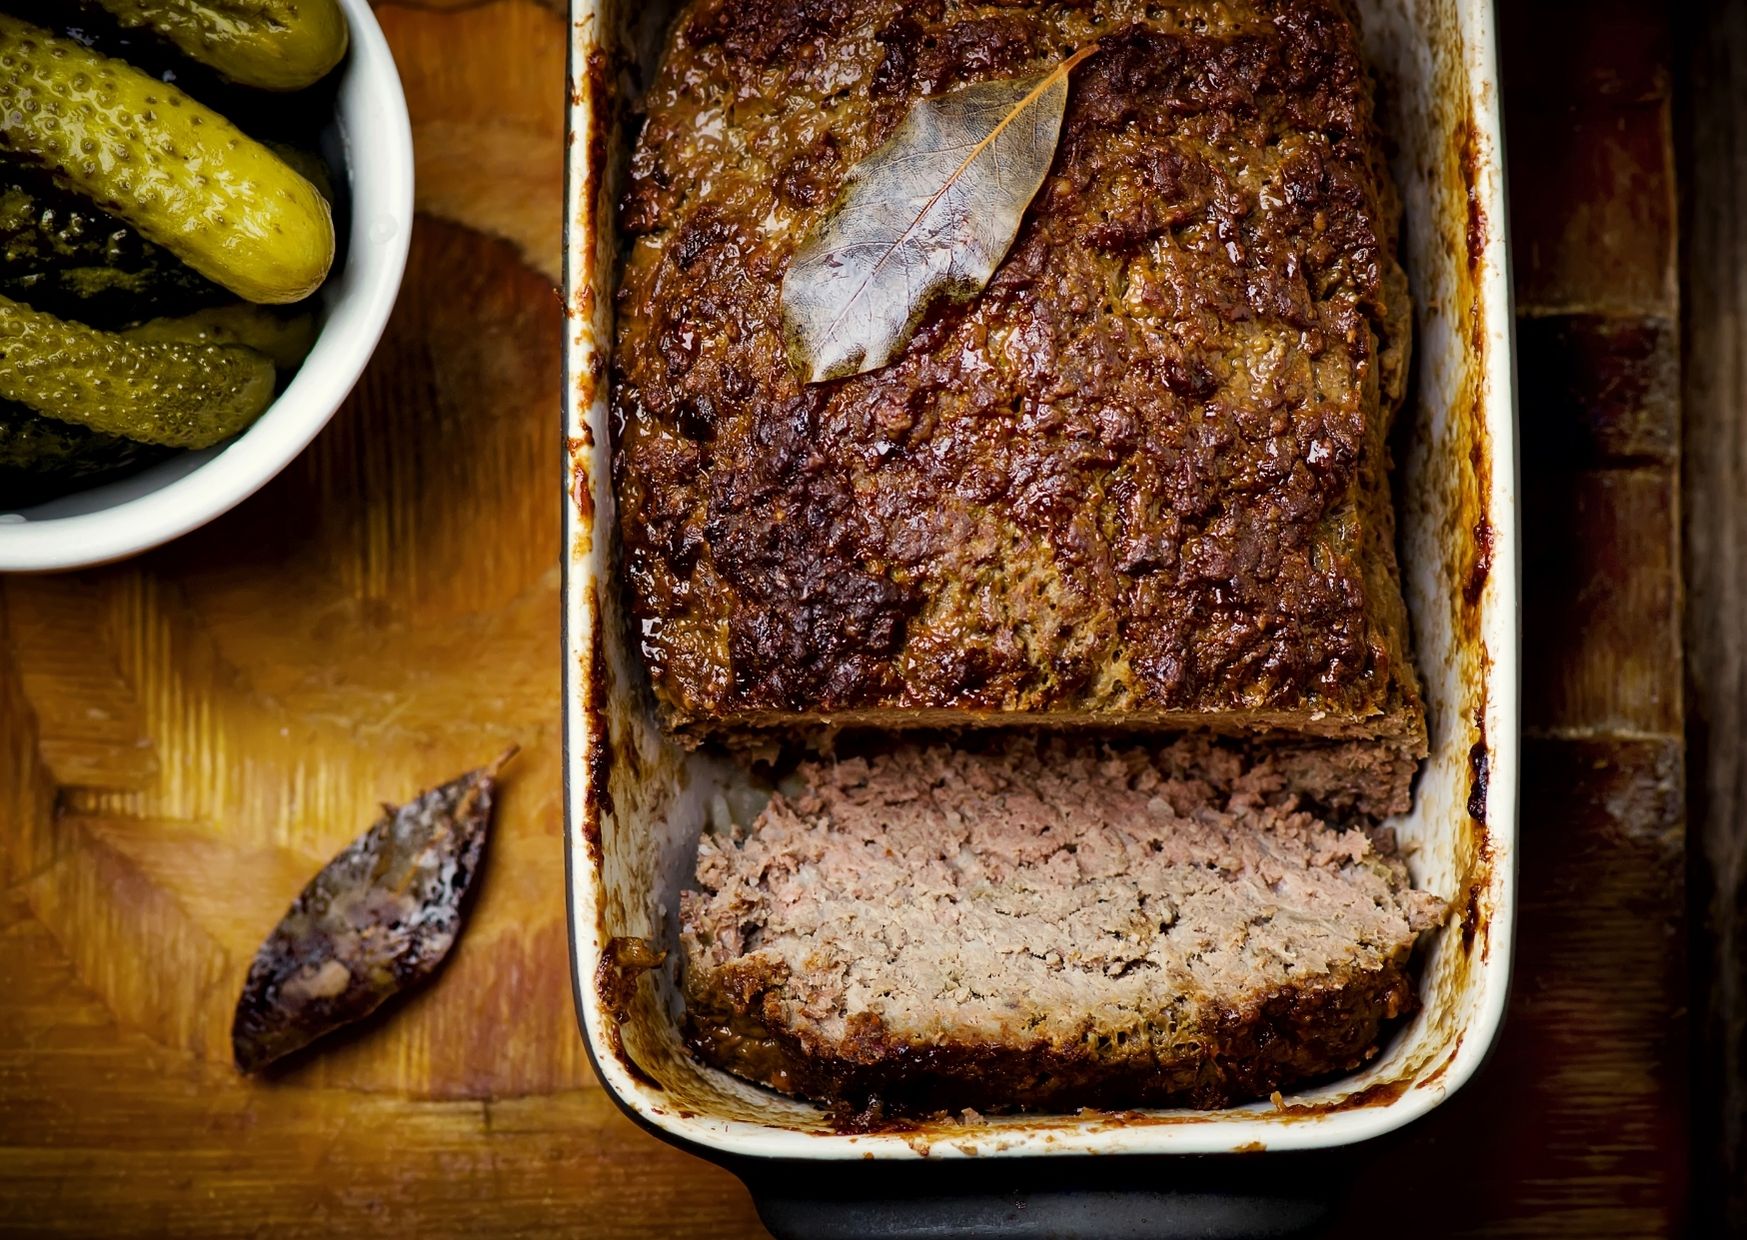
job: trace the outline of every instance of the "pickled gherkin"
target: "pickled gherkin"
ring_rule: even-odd
[[[32,175],[21,168],[9,168],[0,182],[0,259],[7,273],[34,274],[60,269],[105,267],[134,270],[175,265],[182,264],[164,249],[145,240],[124,222],[94,207],[90,202],[51,185],[46,176]]]
[[[183,315],[226,302],[231,295],[179,263],[172,261],[131,269],[120,267],[71,267],[26,274],[0,273],[0,296],[7,296],[54,315],[106,329],[119,329],[139,322],[143,315]]]
[[[335,241],[330,208],[318,190],[266,147],[177,88],[77,43],[0,13],[0,147],[49,170],[61,184],[90,199],[215,282],[253,303],[288,303],[305,298],[323,282],[334,258]]]
[[[271,359],[251,348],[234,345],[141,342],[58,319],[5,298],[0,298],[0,398],[16,401],[46,415],[99,432],[170,447],[202,448],[229,438],[253,422],[272,400],[277,376]]]
[[[168,451],[47,418],[13,402],[0,401],[0,511],[36,504],[144,464]]]
[[[271,90],[297,90],[312,84],[334,69],[349,46],[346,20],[335,0],[97,0],[126,27],[147,26],[175,44],[186,55],[205,64],[235,83]]]
[[[336,200],[329,169],[320,156],[313,151],[285,143],[269,141],[266,145],[296,172],[310,182],[330,205]]]
[[[300,364],[310,351],[316,336],[315,316],[307,312],[290,315],[254,305],[217,306],[182,316],[155,319],[121,332],[126,339],[141,343],[183,343],[225,346],[238,345],[249,347],[268,357],[281,370],[291,370]]]
[[[196,273],[163,248],[146,241],[130,226],[16,167],[0,183],[0,293],[53,314],[101,327],[123,327],[149,316],[181,314],[229,300],[230,294]]]
[[[59,473],[128,458],[139,445],[132,441],[44,417],[15,402],[0,401],[0,468],[15,469],[26,468]]]
[[[44,201],[42,196],[16,185],[0,190],[0,257],[8,269],[23,269],[36,272],[85,263],[111,265],[118,263],[131,233],[95,210],[56,201]]]

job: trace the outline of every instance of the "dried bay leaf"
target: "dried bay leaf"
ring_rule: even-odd
[[[809,383],[869,372],[888,364],[910,339],[928,306],[941,296],[967,301],[981,292],[1012,245],[1024,215],[1053,162],[1067,101],[1069,72],[1098,47],[1095,43],[1074,53],[1049,72],[1018,79],[983,82],[917,101],[889,139],[849,171],[841,197],[806,237],[786,272],[781,293],[785,341],[791,359]]]
[[[512,749],[493,763],[425,793],[401,808],[392,808],[313,877],[255,956],[237,1006],[232,1029],[233,1056],[239,1069],[251,1073],[376,1010],[383,1002],[430,976],[443,961],[460,931],[465,898],[478,869],[490,826],[497,774],[516,751]]]

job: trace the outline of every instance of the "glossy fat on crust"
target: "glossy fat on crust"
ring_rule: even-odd
[[[778,797],[749,830],[703,838],[693,891],[683,893],[681,935],[688,1042],[704,1060],[783,1091],[860,1110],[876,1099],[897,1111],[1157,1105],[1220,1106],[1358,1067],[1374,1054],[1385,1023],[1415,1009],[1408,961],[1417,936],[1446,918],[1444,903],[1412,888],[1388,834],[1333,826],[1302,809],[1275,759],[1189,740],[1156,750],[1021,738],[984,750],[907,746],[873,758],[808,764],[793,797]]]
[[[1395,261],[1396,212],[1352,19],[1341,0],[977,4],[951,0],[702,0],[679,21],[651,91],[621,220],[631,242],[618,304],[616,475],[633,610],[666,722],[690,734],[821,720],[886,726],[1023,721],[1279,730],[1335,737],[1378,737],[1412,757],[1424,754],[1425,732],[1395,562],[1386,432],[1402,396],[1409,331],[1405,282]],[[778,290],[788,261],[853,164],[881,143],[918,97],[973,81],[1038,71],[1096,37],[1103,47],[1075,70],[1058,158],[1007,259],[974,303],[937,308],[893,366],[839,383],[800,385],[783,350]]]

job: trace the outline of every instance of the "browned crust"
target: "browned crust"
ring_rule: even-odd
[[[1394,560],[1385,435],[1402,393],[1407,331],[1405,286],[1394,258],[1396,215],[1353,26],[1340,0],[1027,5],[993,12],[962,0],[706,0],[688,11],[653,90],[622,221],[633,242],[619,304],[617,479],[628,572],[652,678],[670,725],[697,732],[842,715],[878,726],[1023,716],[1275,728],[1354,737],[1377,729],[1422,754],[1424,732]],[[1026,71],[1095,36],[1104,48],[1076,70],[1058,163],[990,288],[973,305],[940,309],[893,367],[839,384],[800,386],[783,351],[776,289],[805,225],[918,96],[956,84]],[[727,161],[696,137],[713,124],[732,130],[744,156]]]
[[[1099,1035],[1088,1016],[1084,1039],[1074,1042],[968,1040],[947,1035],[920,1040],[893,1037],[874,1013],[855,1013],[843,1040],[828,1040],[812,1029],[782,1024],[784,972],[764,959],[743,959],[713,970],[687,970],[685,1031],[688,1044],[704,1061],[786,1093],[834,1106],[841,1114],[922,1115],[971,1108],[987,1112],[1181,1106],[1208,1109],[1248,1101],[1355,1070],[1373,1057],[1388,1024],[1418,1009],[1406,948],[1383,969],[1335,975],[1308,986],[1280,988],[1243,1007],[1182,1027],[1154,1024],[1143,1039]]]

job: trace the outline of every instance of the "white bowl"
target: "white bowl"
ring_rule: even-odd
[[[313,349],[282,394],[245,433],[215,448],[180,454],[126,477],[38,505],[14,510],[0,507],[0,571],[34,571],[76,568],[122,558],[168,542],[227,512],[272,479],[312,441],[351,391],[382,334],[397,294],[406,263],[413,218],[413,148],[405,100],[392,56],[367,0],[340,0],[351,25],[351,48],[340,72],[335,117],[349,188],[351,226],[344,259],[320,292],[322,325]]]

